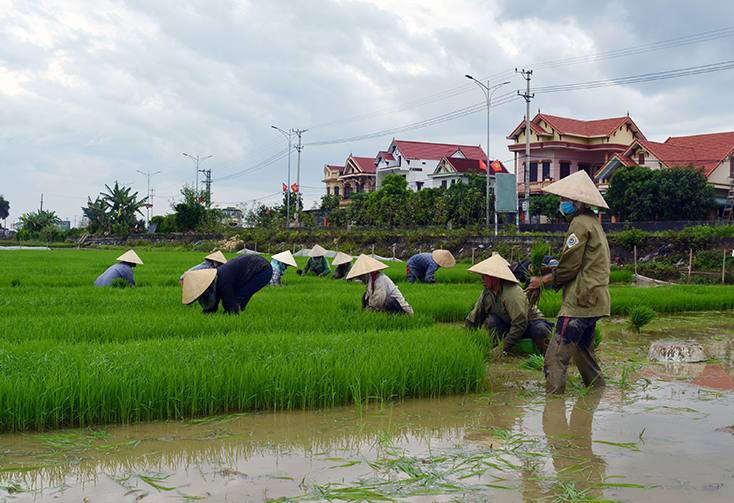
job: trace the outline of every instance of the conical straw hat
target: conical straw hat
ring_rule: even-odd
[[[475,265],[468,269],[468,272],[482,275],[486,275],[517,283],[519,282],[510,269],[505,259],[498,254],[497,254]]]
[[[601,194],[587,173],[582,169],[568,176],[541,189],[542,191],[594,206],[608,209],[608,206]]]
[[[333,260],[332,263],[333,266],[336,266],[348,263],[352,261],[353,259],[354,258],[350,255],[342,252],[337,252],[337,254]]]
[[[435,262],[441,267],[449,269],[455,266],[455,259],[452,254],[447,250],[439,249],[432,252],[432,257]]]
[[[327,254],[328,253],[326,249],[317,244],[309,251],[308,256],[311,257],[321,257]]]
[[[143,262],[133,250],[130,250],[125,253],[116,259],[118,261],[132,263],[140,265],[143,265]]]
[[[216,251],[205,257],[205,259],[222,264],[228,263],[227,262],[227,260],[221,251]]]
[[[299,267],[295,260],[290,250],[286,250],[286,251],[273,255],[272,258],[284,264],[294,267]]]
[[[217,274],[216,269],[199,269],[201,270],[186,271],[184,275],[183,291],[182,296],[182,302],[187,305],[192,303],[195,301],[204,293],[214,280]]]
[[[347,276],[346,279],[351,279],[373,272],[389,268],[389,266],[367,255],[361,254],[357,259]]]

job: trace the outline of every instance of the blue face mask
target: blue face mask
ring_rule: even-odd
[[[561,201],[560,206],[561,212],[565,215],[569,215],[575,212],[578,209],[574,206],[573,205],[573,201]]]

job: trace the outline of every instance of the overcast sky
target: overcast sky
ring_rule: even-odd
[[[538,112],[584,120],[631,116],[648,140],[663,141],[669,137],[734,130],[734,70],[729,68],[734,57],[734,3],[715,1],[622,1],[552,0],[521,2],[502,0],[412,0],[215,1],[160,0],[34,1],[0,0],[0,192],[10,203],[9,224],[23,214],[43,208],[75,223],[82,217],[81,207],[117,181],[146,196],[149,182],[154,192],[153,214],[168,214],[183,185],[195,182],[196,162],[182,154],[203,158],[198,169],[211,169],[213,202],[218,205],[278,204],[283,183],[288,181],[287,139],[272,127],[304,130],[300,174],[306,209],[312,207],[326,193],[322,181],[324,164],[343,165],[350,154],[367,158],[388,147],[392,139],[480,145],[486,150],[485,94],[463,75],[469,74],[491,85],[511,81],[494,93],[491,114],[491,157],[511,161],[506,137],[524,119],[525,101],[516,94],[527,84],[514,68],[531,70],[531,117]],[[695,68],[687,76],[658,80],[649,77],[608,85],[567,89],[568,85]],[[297,181],[297,151],[292,151],[290,181]]]

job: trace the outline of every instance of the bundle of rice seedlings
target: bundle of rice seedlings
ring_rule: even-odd
[[[529,358],[524,361],[520,366],[521,369],[531,370],[542,371],[544,366],[544,356],[539,354],[532,354]]]
[[[640,333],[642,327],[654,319],[656,312],[648,306],[637,306],[630,312],[630,321],[628,325],[629,330],[636,333]]]
[[[542,265],[544,256],[550,252],[549,245],[541,241],[537,241],[534,245],[531,255],[531,270],[533,275],[540,275]],[[537,289],[528,291],[527,295],[529,303],[529,316],[532,312],[532,309],[537,303],[543,291],[543,287]]]

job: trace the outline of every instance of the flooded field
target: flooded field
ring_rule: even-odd
[[[625,319],[604,320],[604,341],[599,352],[609,387],[602,393],[584,392],[574,371],[566,397],[545,396],[541,372],[518,369],[523,358],[513,356],[488,369],[493,392],[485,394],[348,407],[326,411],[242,414],[190,422],[164,422],[125,426],[0,436],[0,500],[22,502],[81,501],[275,501],[458,501],[534,502],[538,501],[715,502],[734,501],[734,387],[731,352],[734,335],[734,313],[701,313],[671,316],[662,315],[636,335],[625,332]],[[650,342],[660,339],[696,339],[706,347],[713,359],[706,363],[664,366],[645,361]]]

